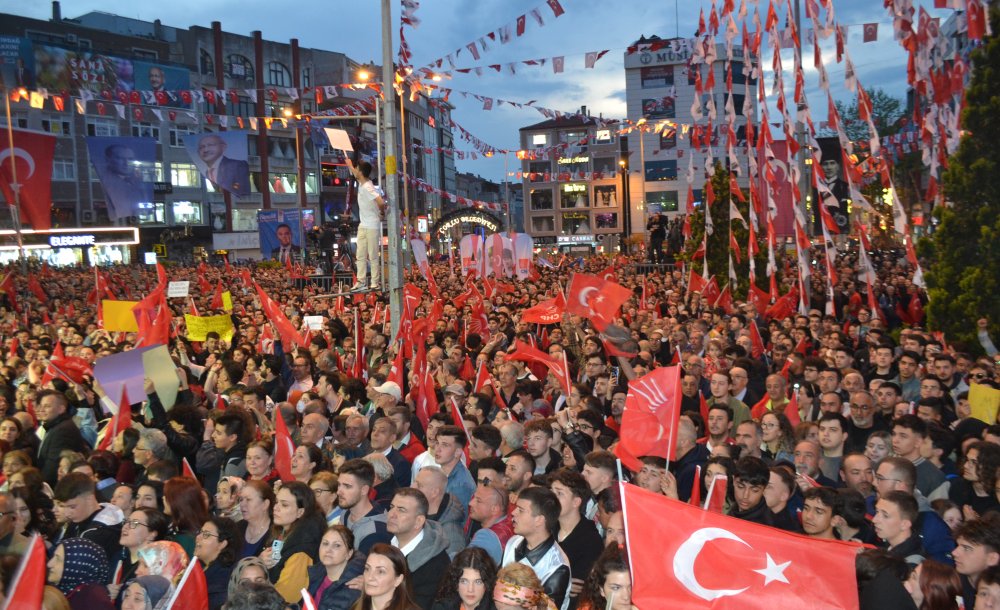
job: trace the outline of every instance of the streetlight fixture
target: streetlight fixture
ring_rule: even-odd
[[[22,230],[20,218],[20,202],[19,187],[16,170],[16,155],[10,154],[11,185],[14,199],[13,204],[10,208],[17,241],[22,274],[28,278],[26,253],[24,249]],[[19,99],[27,96],[29,92],[23,87],[12,91],[7,88],[4,92],[9,152],[14,152],[13,124],[11,115],[10,100],[12,93],[16,93]]]

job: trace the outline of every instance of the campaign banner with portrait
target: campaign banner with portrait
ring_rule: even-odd
[[[156,153],[156,140],[152,138],[132,137],[87,137],[86,141],[90,159],[104,190],[108,216],[111,221],[138,215],[142,212],[153,208]]]
[[[258,211],[258,225],[261,253],[263,257],[284,262],[288,257],[293,261],[301,261],[304,250],[304,236],[306,231],[312,228],[315,218],[315,211],[311,209],[272,210]]]
[[[817,138],[821,154],[820,171],[821,188],[812,187],[813,217],[815,234],[821,233],[819,208],[817,204],[821,202],[826,208],[837,227],[837,233],[846,234],[850,232],[850,191],[848,183],[844,178],[842,163],[842,149],[838,138],[833,137]]]
[[[648,98],[642,99],[642,113],[644,117],[651,118],[675,118],[676,114],[675,105],[675,96],[669,95],[656,98]]]
[[[222,131],[220,132],[206,132],[184,138],[184,145],[190,157],[202,175],[214,188],[224,190],[241,197],[250,194],[250,180],[248,160],[247,131]]]
[[[35,89],[34,64],[30,40],[26,38],[7,36],[0,36],[0,83],[6,88],[13,88],[24,87],[30,89]]]
[[[511,241],[513,245],[516,264],[516,269],[515,273],[517,278],[522,281],[529,279],[533,262],[533,252],[534,244],[533,239],[529,234],[523,233],[512,234]]]
[[[156,103],[162,105],[185,108],[189,107],[176,92],[190,89],[190,73],[187,69],[165,66],[160,64],[138,61],[133,62],[134,70],[134,90],[151,93],[155,99],[143,99],[145,103]],[[172,94],[165,97],[161,93],[167,93]]]

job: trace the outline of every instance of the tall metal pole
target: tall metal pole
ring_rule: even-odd
[[[388,202],[388,256],[389,262],[387,282],[390,302],[391,333],[393,337],[397,334],[402,312],[402,270],[400,264],[400,250],[399,185],[396,175],[397,171],[396,144],[396,120],[394,116],[395,100],[391,16],[390,0],[381,0],[382,18],[382,85],[384,100],[385,117],[384,124],[385,135],[384,139],[385,155],[383,162],[386,174],[384,186]]]
[[[13,204],[10,208],[17,241],[22,274],[27,282],[28,276],[26,254],[24,248],[22,230],[20,219],[20,201],[19,192],[20,186],[17,181],[16,162],[16,155],[10,154],[11,183],[14,199]],[[10,105],[10,98],[11,92],[8,88],[4,90],[9,152],[14,152],[13,128]]]
[[[508,170],[509,152],[505,152],[504,165],[504,204],[507,208],[507,229],[508,233],[513,233],[512,216],[512,212],[510,203],[509,188],[509,183],[510,185]]]
[[[804,229],[807,235],[811,235],[812,231],[807,201],[811,195],[810,180],[811,175],[807,168],[811,155],[805,133],[805,124],[796,116],[796,139],[800,147],[798,164],[799,170],[798,188],[801,194],[801,203],[804,217],[807,225]],[[801,35],[801,13],[800,0],[795,0],[793,7],[796,31]],[[794,50],[796,61],[796,65],[801,66],[802,59],[801,48],[796,46]],[[800,109],[796,106],[797,114]],[[817,201],[812,203],[817,206]]]

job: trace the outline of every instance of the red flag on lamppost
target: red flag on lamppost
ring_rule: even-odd
[[[620,484],[626,532],[631,565],[644,567],[633,571],[632,603],[640,608],[668,608],[684,610],[737,607],[756,610],[798,607],[827,610],[857,609],[859,605],[855,573],[856,544],[837,541],[822,541],[704,510],[628,484]]]

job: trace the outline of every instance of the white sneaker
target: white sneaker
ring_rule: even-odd
[[[381,286],[378,284],[373,284],[369,286],[369,290],[375,291],[376,290],[381,290]]]
[[[365,284],[361,282],[357,282],[348,290],[352,292],[358,291],[361,291],[365,289]]]

